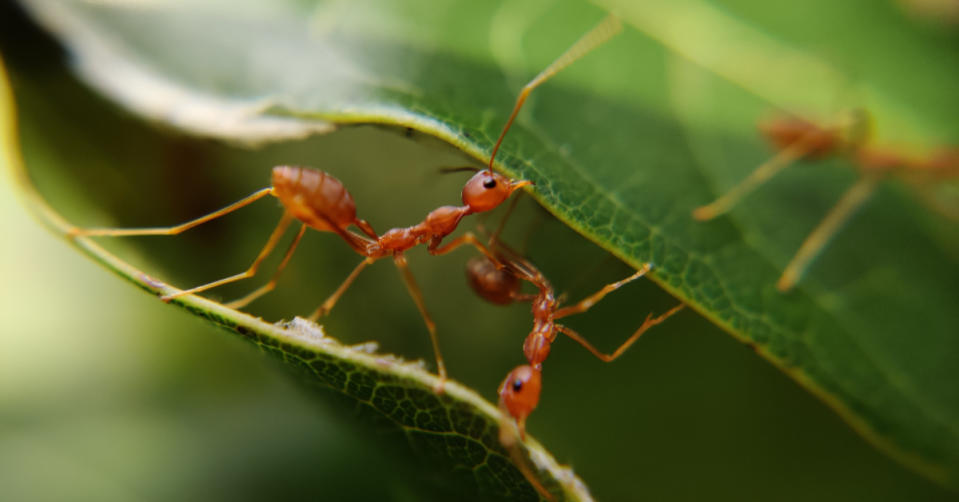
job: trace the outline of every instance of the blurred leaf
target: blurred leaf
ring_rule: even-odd
[[[848,89],[879,119],[880,140],[919,149],[957,142],[959,98],[951,85],[959,76],[955,35],[918,25],[887,3],[806,1],[790,8],[733,0],[715,3],[686,1],[659,8],[650,3],[608,2],[625,20],[667,46],[632,30],[577,64],[539,91],[510,134],[498,159],[505,173],[537,182],[532,194],[557,217],[633,266],[652,261],[660,284],[767,358],[828,403],[877,446],[926,475],[952,487],[959,486],[959,354],[957,235],[955,229],[920,207],[899,184],[887,183],[814,266],[798,290],[785,296],[773,288],[781,269],[805,236],[855,177],[836,160],[785,173],[741,204],[729,217],[705,225],[691,221],[690,209],[713,199],[770,154],[751,131],[753,121],[772,106],[827,117],[832,93],[844,107]],[[331,2],[318,5],[303,2],[151,4],[40,2],[31,3],[37,17],[70,47],[82,76],[109,96],[144,115],[198,132],[253,142],[304,135],[328,128],[330,123],[383,123],[421,130],[447,141],[480,160],[486,159],[519,87],[604,14],[600,9],[574,2],[494,6],[472,2]],[[677,94],[673,50],[717,73],[692,76],[693,94]],[[727,44],[756,50],[745,54],[722,49]],[[788,61],[783,75],[769,62]]]

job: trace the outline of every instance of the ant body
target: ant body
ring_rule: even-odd
[[[440,352],[434,323],[427,311],[420,291],[408,267],[404,251],[424,243],[432,255],[445,254],[464,244],[471,244],[496,264],[496,257],[469,232],[443,245],[442,240],[456,229],[463,217],[474,213],[488,211],[498,206],[516,190],[532,183],[526,180],[516,181],[492,171],[496,155],[508,130],[531,91],[619,31],[620,25],[617,18],[609,16],[584,36],[526,85],[519,94],[513,109],[492,151],[487,168],[479,171],[465,184],[462,193],[463,206],[443,206],[430,212],[422,222],[409,227],[392,229],[378,236],[369,223],[356,217],[356,206],[351,195],[340,181],[327,172],[307,167],[283,166],[273,167],[271,185],[219,210],[182,224],[168,227],[121,229],[112,228],[70,229],[69,236],[120,236],[175,235],[244,207],[268,195],[277,197],[285,209],[281,219],[250,267],[244,272],[192,288],[163,296],[165,302],[184,295],[199,293],[221,285],[252,277],[294,220],[300,220],[301,226],[270,281],[248,295],[226,305],[233,308],[241,308],[274,288],[279,275],[285,267],[307,227],[323,232],[335,232],[356,252],[365,257],[334,292],[309,318],[315,320],[332,309],[336,302],[366,266],[381,258],[391,257],[398,268],[428,328],[437,364],[440,390],[447,374]],[[349,230],[350,225],[358,228],[362,233]]]
[[[664,321],[684,307],[682,303],[656,318],[649,314],[639,328],[615,350],[609,354],[603,353],[572,329],[555,321],[569,316],[585,312],[611,292],[645,275],[653,267],[647,263],[636,272],[622,280],[608,284],[598,291],[574,304],[564,307],[547,278],[530,262],[495,240],[495,234],[488,245],[498,253],[495,262],[486,256],[473,257],[467,264],[467,278],[472,289],[485,300],[498,305],[505,305],[515,302],[530,302],[533,316],[533,327],[524,342],[523,351],[528,363],[512,370],[501,384],[498,391],[500,408],[516,421],[521,438],[525,436],[525,421],[538,404],[542,383],[542,367],[559,333],[563,333],[581,345],[603,362],[611,362],[620,356],[648,329]],[[522,281],[530,283],[538,289],[535,294],[521,293]],[[505,443],[508,436],[502,436]]]
[[[759,122],[759,131],[779,153],[761,165],[742,181],[713,202],[693,210],[693,218],[702,221],[707,221],[727,212],[746,194],[795,161],[807,159],[811,160],[840,155],[848,157],[858,170],[859,180],[851,186],[804,241],[797,252],[785,268],[777,284],[778,290],[787,291],[794,287],[813,260],[857,209],[867,200],[881,180],[889,176],[895,176],[914,184],[926,203],[952,219],[959,219],[959,211],[941,204],[928,190],[931,183],[959,177],[959,149],[944,149],[924,157],[914,157],[889,149],[866,145],[870,130],[870,118],[863,110],[857,110],[847,114],[833,126],[823,126],[800,118],[783,116]]]
[[[528,363],[511,370],[498,388],[499,406],[501,412],[500,441],[508,450],[512,459],[538,493],[547,500],[554,500],[553,496],[538,480],[531,465],[522,456],[516,444],[517,438],[524,439],[526,419],[537,407],[542,387],[542,367],[559,332],[567,335],[602,361],[610,362],[618,358],[648,329],[664,321],[685,306],[681,303],[660,316],[649,314],[640,327],[611,354],[602,353],[575,331],[555,321],[559,319],[586,311],[609,293],[645,275],[652,267],[648,263],[627,278],[608,284],[593,294],[573,305],[563,307],[548,279],[530,262],[497,240],[503,223],[513,208],[512,204],[499,227],[490,238],[488,246],[497,253],[495,261],[487,256],[475,256],[468,261],[466,269],[468,282],[476,294],[491,303],[498,305],[506,305],[516,302],[530,302],[534,320],[532,329],[524,341],[523,350]],[[538,289],[534,295],[521,292],[523,281],[533,284]],[[510,426],[508,416],[515,422],[516,430]]]
[[[354,250],[365,257],[340,286],[309,318],[314,320],[327,313],[364,268],[380,258],[392,257],[427,325],[433,345],[441,381],[446,378],[446,371],[440,354],[433,321],[425,308],[421,292],[408,268],[404,252],[418,244],[426,244],[429,252],[435,255],[445,254],[464,244],[470,244],[488,255],[488,250],[469,232],[441,246],[442,240],[454,231],[463,217],[473,213],[487,211],[498,206],[515,190],[530,183],[526,181],[513,181],[499,174],[484,170],[475,174],[462,189],[463,206],[443,206],[432,211],[421,223],[409,227],[392,229],[378,236],[370,224],[356,216],[356,206],[350,194],[339,180],[324,171],[305,167],[279,166],[272,169],[272,186],[260,190],[224,208],[180,225],[169,227],[131,229],[95,228],[70,230],[71,236],[115,236],[174,235],[234,211],[268,195],[277,197],[285,209],[280,221],[251,266],[244,272],[192,288],[163,296],[165,302],[185,295],[198,293],[218,286],[254,276],[261,263],[270,253],[294,219],[301,221],[301,227],[272,278],[268,283],[245,297],[228,304],[231,308],[240,308],[273,289],[280,273],[286,265],[307,227],[323,232],[335,232]],[[362,234],[348,229],[352,225],[360,229]]]

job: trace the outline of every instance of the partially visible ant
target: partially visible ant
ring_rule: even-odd
[[[743,180],[710,204],[695,209],[692,214],[696,220],[706,221],[726,213],[744,196],[786,167],[799,160],[813,160],[833,156],[845,156],[858,169],[859,179],[845,193],[804,241],[779,278],[777,288],[784,292],[794,287],[814,259],[851,216],[869,197],[883,178],[894,176],[908,182],[917,189],[924,202],[948,217],[959,220],[959,210],[942,204],[931,194],[929,187],[937,182],[959,177],[959,148],[943,149],[926,156],[915,157],[890,149],[871,146],[867,141],[871,133],[871,117],[863,110],[854,110],[845,114],[833,125],[825,126],[794,116],[779,116],[758,123],[759,132],[777,150],[777,154],[762,164]]]
[[[246,296],[226,305],[232,308],[241,308],[274,288],[280,273],[284,269],[307,227],[323,232],[335,232],[355,251],[365,257],[326,301],[308,317],[313,321],[328,312],[366,266],[381,258],[390,256],[400,271],[408,289],[428,328],[437,364],[439,383],[436,389],[441,390],[447,374],[440,351],[434,323],[426,309],[421,292],[408,267],[404,251],[424,243],[432,255],[445,254],[464,244],[472,245],[491,260],[496,261],[496,257],[469,232],[443,245],[442,240],[456,229],[462,218],[470,214],[488,211],[498,206],[516,190],[533,182],[526,180],[516,181],[492,171],[495,157],[507,132],[531,91],[573,62],[583,56],[618,32],[621,25],[615,16],[608,16],[526,85],[519,94],[513,109],[492,151],[488,166],[471,177],[462,190],[463,206],[443,206],[430,212],[422,222],[409,227],[392,229],[378,236],[369,223],[356,217],[356,206],[351,195],[340,181],[327,172],[307,167],[285,166],[273,167],[271,185],[219,210],[182,224],[168,227],[122,229],[112,228],[70,229],[69,236],[120,236],[175,235],[244,207],[268,195],[277,197],[285,209],[280,221],[266,243],[249,268],[243,272],[189,289],[162,296],[162,300],[169,301],[185,295],[199,293],[218,286],[254,276],[260,265],[271,252],[294,219],[300,221],[301,226],[270,281]],[[351,225],[357,227],[363,234],[348,229]]]

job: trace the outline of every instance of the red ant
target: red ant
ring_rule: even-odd
[[[463,217],[475,213],[488,211],[498,206],[516,190],[532,183],[526,180],[515,181],[492,171],[495,157],[506,134],[530,92],[564,68],[610,38],[620,27],[619,20],[611,15],[578,41],[523,88],[505,125],[492,151],[487,168],[478,172],[468,180],[462,191],[463,206],[443,206],[434,210],[420,223],[406,228],[394,228],[378,236],[369,223],[357,217],[353,198],[340,181],[325,171],[305,167],[279,166],[272,169],[272,186],[258,191],[228,206],[191,221],[171,227],[120,229],[112,228],[70,229],[69,236],[118,236],[175,235],[246,206],[268,195],[276,196],[284,207],[284,212],[277,226],[260,252],[246,271],[212,282],[160,297],[166,302],[184,295],[198,293],[218,286],[254,276],[260,265],[271,252],[294,219],[301,221],[301,226],[270,281],[250,294],[227,305],[233,308],[241,308],[274,288],[280,272],[284,269],[307,227],[323,232],[334,232],[364,258],[337,289],[309,318],[313,320],[330,311],[340,297],[366,266],[383,257],[391,257],[398,268],[428,328],[437,364],[440,390],[447,375],[436,336],[435,325],[425,307],[421,292],[409,270],[404,252],[420,244],[425,244],[432,255],[445,254],[464,244],[471,244],[495,263],[496,257],[469,232],[441,246],[443,239],[455,230]],[[356,226],[363,234],[348,229],[351,225]]]
[[[554,496],[539,482],[532,467],[516,447],[516,438],[525,439],[525,421],[538,404],[542,386],[542,365],[548,356],[558,333],[564,333],[602,361],[610,362],[618,358],[648,329],[662,322],[686,306],[681,303],[660,316],[649,314],[640,327],[611,354],[601,352],[571,328],[555,322],[559,319],[584,312],[611,292],[645,275],[653,267],[647,263],[631,276],[605,286],[593,294],[573,305],[561,307],[562,299],[558,299],[550,282],[533,264],[497,240],[502,225],[518,199],[514,199],[499,227],[489,240],[489,248],[498,253],[495,262],[486,256],[476,256],[467,262],[467,279],[474,292],[492,304],[505,305],[515,302],[530,302],[534,320],[533,327],[524,342],[523,350],[529,364],[519,366],[512,370],[498,388],[499,405],[502,415],[500,430],[500,441],[507,449],[515,464],[539,494],[548,500],[554,500]],[[522,280],[533,284],[538,289],[536,294],[521,293]],[[517,430],[509,426],[507,415],[514,420]]]
[[[892,150],[867,146],[866,141],[870,132],[870,118],[864,110],[856,110],[846,115],[833,126],[824,126],[796,117],[778,117],[760,122],[758,126],[760,132],[779,152],[753,171],[750,175],[715,201],[693,210],[693,218],[702,221],[710,220],[728,211],[746,194],[795,161],[843,155],[849,157],[859,172],[859,180],[849,188],[816,228],[809,235],[784,270],[776,285],[779,290],[787,291],[794,287],[810,264],[842,226],[869,197],[883,178],[892,175],[910,182],[918,189],[925,202],[952,219],[959,219],[959,211],[941,204],[928,189],[931,184],[944,180],[959,177],[959,149],[944,149],[924,157],[913,157]]]
[[[471,244],[484,253],[490,253],[470,232],[442,245],[442,239],[453,232],[464,216],[493,209],[503,202],[515,190],[531,183],[527,181],[513,181],[499,174],[485,170],[478,172],[465,185],[462,192],[463,206],[443,206],[434,210],[419,224],[404,228],[394,228],[378,236],[369,223],[356,217],[356,207],[352,197],[340,181],[324,171],[305,167],[279,166],[272,169],[272,187],[262,189],[239,201],[217,211],[183,224],[169,227],[130,229],[95,228],[91,229],[70,229],[71,236],[107,236],[174,235],[234,211],[268,195],[276,196],[284,207],[284,213],[266,244],[246,271],[212,282],[161,297],[165,302],[253,276],[262,262],[270,253],[294,219],[301,221],[301,227],[269,283],[244,297],[227,305],[233,308],[240,308],[274,288],[279,274],[286,265],[307,227],[320,231],[337,233],[356,252],[366,257],[349,275],[341,285],[309,318],[315,320],[332,309],[338,299],[366,266],[383,257],[391,257],[401,273],[409,291],[426,323],[432,341],[441,383],[447,376],[436,338],[435,325],[425,307],[420,290],[408,268],[403,252],[419,244],[425,244],[432,255],[445,254],[464,244]],[[347,229],[353,224],[366,235]]]
[[[530,302],[533,315],[533,326],[522,347],[528,363],[512,370],[498,389],[499,407],[516,421],[521,439],[525,436],[525,421],[538,404],[542,383],[542,364],[547,358],[558,333],[563,333],[581,345],[602,361],[611,362],[619,357],[648,329],[661,323],[684,307],[682,303],[655,318],[651,313],[635,332],[610,354],[603,353],[572,329],[555,321],[568,316],[585,312],[611,292],[645,275],[653,266],[647,263],[629,277],[604,286],[600,290],[572,305],[561,307],[562,300],[557,297],[550,282],[531,262],[497,241],[498,229],[489,240],[489,247],[496,252],[496,262],[485,256],[474,257],[467,264],[467,278],[473,291],[492,304],[505,305],[515,302]],[[536,294],[526,294],[521,291],[522,281],[529,282],[538,289]],[[509,436],[503,435],[502,440],[509,444]]]

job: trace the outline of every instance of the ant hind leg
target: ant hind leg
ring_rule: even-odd
[[[266,243],[249,268],[243,272],[215,281],[192,288],[160,297],[163,301],[168,302],[172,300],[186,295],[199,293],[219,286],[254,276],[259,267],[265,259],[272,251],[294,218],[289,212],[284,212],[279,222]]]
[[[601,352],[575,331],[565,326],[557,324],[557,329],[581,345],[599,359],[605,362],[611,362],[620,356],[645,332],[650,328],[661,323],[685,307],[685,304],[681,303],[661,315],[654,318],[650,313],[640,327],[611,354],[606,354]]]
[[[93,228],[85,229],[73,227],[68,232],[68,236],[109,236],[113,237],[126,236],[169,235],[176,235],[199,225],[220,217],[246,206],[267,195],[272,194],[273,188],[269,187],[260,190],[232,204],[208,214],[182,224],[166,227],[132,228],[127,229],[121,228]]]
[[[303,236],[307,227],[305,224],[301,224],[300,229],[285,253],[283,258],[277,269],[274,273],[269,282],[245,296],[241,298],[225,304],[228,308],[238,309],[242,308],[258,298],[275,289],[279,276],[285,268],[298,244]]]

